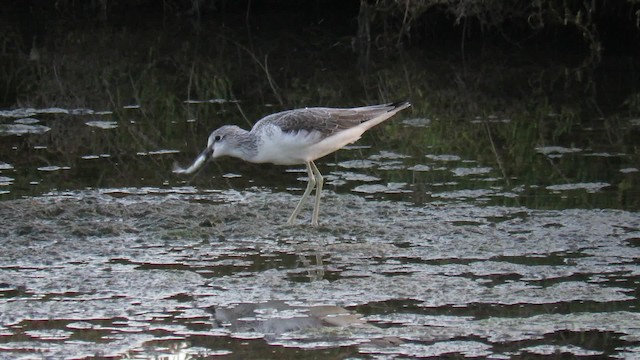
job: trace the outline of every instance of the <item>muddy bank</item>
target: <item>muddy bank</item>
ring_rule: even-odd
[[[299,220],[305,225],[283,226],[298,198],[294,195],[257,190],[201,193],[190,187],[167,190],[137,188],[61,193],[0,203],[0,240],[0,357],[17,357],[36,352],[45,356],[149,356],[158,354],[256,356],[306,349],[304,356],[332,355],[362,357],[374,354],[393,356],[436,356],[447,355],[508,357],[527,354],[636,355],[640,345],[638,301],[640,218],[637,213],[614,210],[575,210],[549,211],[502,207],[482,207],[454,202],[417,207],[399,202],[366,200],[357,196],[326,193],[318,228],[307,226],[311,211],[310,203]]]

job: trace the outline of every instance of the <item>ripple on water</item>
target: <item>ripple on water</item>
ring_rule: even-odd
[[[466,190],[461,190],[446,192],[434,193],[430,195],[438,198],[453,199],[476,199],[489,196],[496,194],[496,192],[492,190],[488,189],[480,189],[470,190],[464,189]]]
[[[351,190],[358,193],[374,194],[379,193],[391,194],[411,192],[411,190],[406,188],[407,184],[405,183],[387,183],[386,185],[380,184],[366,184],[357,186]]]
[[[351,169],[366,169],[376,167],[374,166],[380,165],[380,162],[371,160],[350,160],[346,161],[343,161],[338,163],[337,165],[344,168]]]
[[[108,158],[112,156],[109,154],[100,154],[98,155],[85,155],[81,156],[81,159],[88,160],[93,160],[103,158]]]
[[[561,157],[566,154],[577,153],[583,150],[580,148],[572,148],[574,147],[569,148],[560,146],[540,146],[535,148],[535,151],[546,156],[550,158],[557,158]]]
[[[630,173],[634,173],[640,171],[638,168],[628,167],[630,168],[623,168],[619,170],[622,173],[628,174]]]
[[[431,169],[431,167],[427,165],[421,164],[417,164],[408,168],[407,169],[407,170],[414,171],[419,171],[417,172],[424,171],[430,171]]]
[[[443,341],[428,345],[416,343],[405,343],[400,345],[381,348],[377,347],[370,347],[366,346],[362,348],[361,352],[367,354],[375,354],[394,355],[412,357],[431,357],[435,358],[449,354],[460,354],[466,357],[472,358],[485,357],[493,354],[490,345],[481,342],[473,341]]]
[[[563,184],[545,186],[547,190],[556,191],[583,190],[587,191],[585,192],[594,193],[600,191],[604,188],[611,186],[609,183],[601,182],[595,182],[591,183],[583,183]]]
[[[460,176],[479,175],[486,174],[492,171],[492,168],[488,167],[476,167],[468,168],[464,167],[460,167],[451,170],[455,176]]]
[[[69,338],[73,335],[73,332],[64,330],[56,329],[45,329],[41,330],[29,330],[24,332],[24,334],[32,338],[42,340],[65,340]]]
[[[154,155],[159,155],[176,154],[181,152],[179,150],[167,149],[161,149],[159,150],[155,150],[143,152],[138,152],[135,154],[141,156]]]
[[[389,151],[382,151],[377,154],[376,154],[369,156],[369,159],[374,160],[396,160],[401,159],[410,158],[410,156],[397,153]]]
[[[118,127],[118,123],[115,121],[94,120],[93,120],[85,122],[86,125],[92,127],[100,129],[114,129]]]
[[[331,172],[331,175],[337,176],[339,178],[345,181],[353,181],[370,182],[382,180],[380,178],[373,176],[365,174],[354,172],[345,172],[333,171],[335,172]]]
[[[53,172],[63,170],[68,170],[71,168],[67,166],[63,166],[49,165],[51,166],[38,167],[37,169],[38,171],[49,172]]]
[[[603,355],[603,351],[597,351],[585,349],[581,347],[572,345],[539,345],[527,347],[522,349],[523,352],[541,355],[550,355],[566,353],[567,354],[571,354],[575,356],[596,356]]]
[[[437,161],[447,162],[452,161],[460,161],[461,157],[457,155],[445,154],[437,155],[431,154],[427,154],[426,157],[432,160]]]
[[[20,136],[28,134],[44,134],[52,129],[48,127],[43,125],[37,125],[15,124],[0,124],[0,136],[9,136],[13,135],[16,136]]]
[[[35,118],[23,118],[13,121],[17,124],[32,125],[40,122],[40,120]]]
[[[410,119],[406,119],[402,121],[403,124],[412,127],[416,127],[420,128],[429,126],[431,122],[431,120],[426,118],[412,118]]]

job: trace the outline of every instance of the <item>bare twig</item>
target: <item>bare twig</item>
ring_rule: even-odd
[[[504,168],[502,160],[500,155],[499,155],[492,136],[491,130],[487,121],[484,121],[485,129],[489,139],[497,164],[501,171],[504,180],[507,185],[510,186],[510,181],[506,173],[506,169]]]
[[[271,89],[280,105],[284,105],[284,102],[282,98],[279,93],[277,85],[271,76],[268,67],[268,55],[265,55],[265,59],[263,63],[258,59],[257,55],[249,49],[243,45],[235,41],[233,41],[240,49],[244,50],[265,73],[268,82]]]

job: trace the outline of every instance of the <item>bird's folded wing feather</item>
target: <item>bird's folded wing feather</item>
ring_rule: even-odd
[[[364,107],[347,109],[335,108],[311,108],[291,110],[271,115],[263,119],[265,123],[270,123],[279,127],[284,132],[297,132],[301,131],[314,132],[320,132],[325,137],[331,136],[337,132],[357,126],[363,123],[387,112],[393,110],[394,107],[389,105],[377,105]]]

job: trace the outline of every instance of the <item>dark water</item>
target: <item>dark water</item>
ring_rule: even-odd
[[[459,56],[410,51],[362,60],[344,39],[307,43],[297,39],[249,42],[230,31],[208,39],[100,29],[90,32],[75,32],[39,43],[39,58],[12,63],[24,83],[24,94],[0,112],[0,242],[0,358],[119,357],[144,358],[304,358],[487,357],[492,358],[639,357],[640,189],[640,115],[638,59],[606,57],[594,65],[572,55],[489,52]],[[176,177],[169,171],[176,160],[185,165],[201,150],[210,131],[221,124],[248,126],[264,115],[287,108],[307,106],[356,106],[409,98],[414,107],[366,134],[357,144],[317,162],[327,181],[320,228],[282,226],[305,185],[303,168],[247,164],[230,158],[217,161],[193,178]],[[301,218],[307,223],[311,212],[308,207]]]

